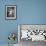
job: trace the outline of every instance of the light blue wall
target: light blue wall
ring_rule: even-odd
[[[18,24],[46,24],[46,0],[0,0],[0,45],[2,43],[6,44],[5,43],[7,44],[8,42],[8,38],[7,40],[8,35],[10,32],[14,32],[15,30],[16,34],[18,32],[17,28]],[[5,5],[11,5],[12,4],[17,6],[17,19],[15,20],[5,20]],[[17,40],[16,41],[17,43]]]

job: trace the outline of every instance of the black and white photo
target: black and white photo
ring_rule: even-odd
[[[6,5],[6,14],[5,12],[6,16],[6,19],[16,19],[16,5]]]

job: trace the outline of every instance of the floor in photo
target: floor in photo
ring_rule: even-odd
[[[21,40],[19,46],[46,46],[46,41],[36,41],[26,40],[28,41],[24,40]]]

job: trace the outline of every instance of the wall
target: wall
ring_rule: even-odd
[[[18,24],[46,24],[46,0],[0,0],[0,44],[7,44],[8,43],[8,39],[7,39],[9,32],[14,32],[14,30],[17,34],[18,30],[17,28]],[[14,6],[14,3],[17,7],[17,19],[15,20],[5,20],[5,5],[8,5],[11,4],[9,5],[13,4]],[[16,42],[17,44],[17,39]]]

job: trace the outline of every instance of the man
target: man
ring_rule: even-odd
[[[14,7],[8,7],[7,11],[8,9],[7,13],[7,17],[14,17],[15,12]]]

